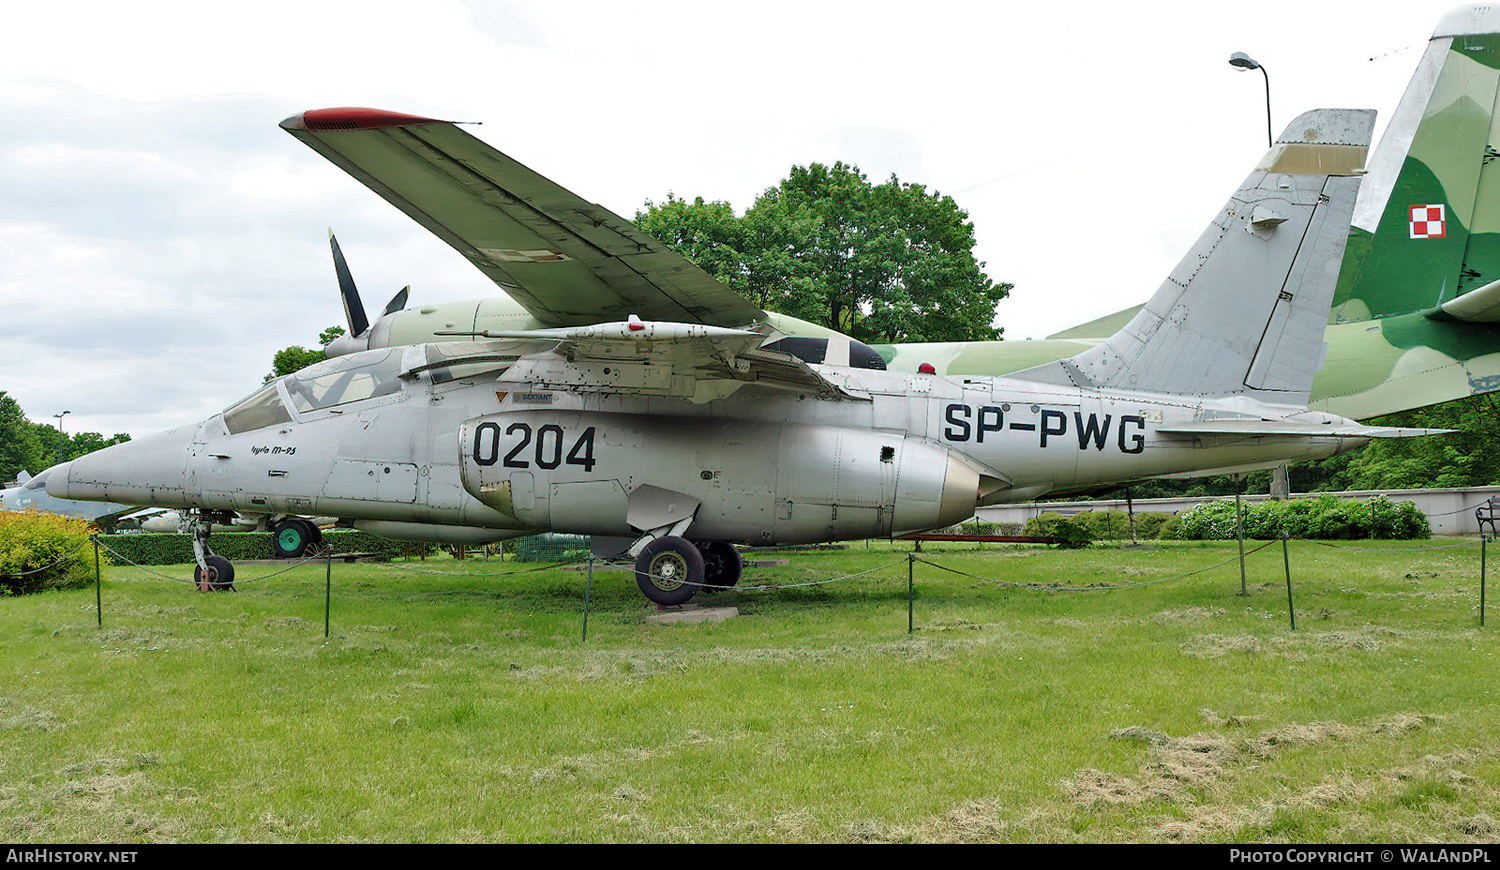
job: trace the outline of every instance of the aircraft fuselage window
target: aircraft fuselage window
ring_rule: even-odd
[[[530,350],[529,342],[486,343],[470,342],[450,342],[428,345],[425,352],[428,364],[441,367],[431,369],[428,376],[435,385],[450,381],[478,377],[494,372],[498,373],[509,367],[515,360],[508,352],[516,349],[515,356]],[[473,356],[471,363],[463,361]]]
[[[811,337],[791,336],[766,345],[764,349],[786,353],[810,364],[821,364],[826,360],[828,339]],[[853,368],[886,371],[886,363],[873,348],[862,342],[851,339],[849,352],[850,366]]]

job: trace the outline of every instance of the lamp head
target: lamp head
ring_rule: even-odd
[[[1247,70],[1260,69],[1261,65],[1245,53],[1241,52],[1234,52],[1229,59],[1229,64],[1240,70]]]

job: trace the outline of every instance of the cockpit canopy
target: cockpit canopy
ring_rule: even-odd
[[[297,411],[304,413],[395,393],[400,391],[401,348],[391,347],[368,352],[338,357],[311,366],[285,378],[284,383]]]
[[[402,348],[392,347],[338,357],[318,363],[268,384],[223,412],[225,425],[232,435],[292,421],[291,414],[282,398],[279,387],[284,387],[297,413],[306,413],[399,392],[402,355]]]
[[[409,379],[422,373],[433,385],[502,372],[521,356],[543,350],[554,342],[525,339],[506,341],[428,343],[410,362],[414,365],[410,371],[403,370],[404,347],[396,346],[337,356],[271,382],[227,409],[223,415],[225,426],[232,435],[292,422],[294,412],[300,415],[401,392],[403,372]],[[813,365],[828,362],[830,338],[793,336],[765,345],[765,349],[787,353]],[[848,338],[848,362],[852,368],[886,370],[885,362],[871,346]]]

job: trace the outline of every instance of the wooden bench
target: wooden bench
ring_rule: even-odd
[[[1476,509],[1475,514],[1479,529],[1483,536],[1486,523],[1490,528],[1490,537],[1495,537],[1497,533],[1497,520],[1500,520],[1500,496],[1495,496],[1487,500]]]

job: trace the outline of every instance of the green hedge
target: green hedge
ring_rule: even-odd
[[[1022,533],[1028,536],[1051,537],[1057,540],[1056,546],[1065,549],[1081,548],[1086,547],[1094,540],[1094,533],[1084,524],[1076,521],[1078,517],[1068,517],[1057,513],[1045,512],[1027,521]]]
[[[1081,512],[1068,516],[1046,511],[1028,521],[1023,533],[1027,535],[1050,536],[1060,538],[1059,547],[1076,548],[1097,540],[1129,540],[1131,536],[1131,518],[1127,512],[1115,510]],[[1146,540],[1174,537],[1177,521],[1176,515],[1156,512],[1137,512],[1134,516],[1136,540]]]
[[[194,562],[191,534],[175,534],[143,533],[101,536],[101,543],[121,555],[119,561],[143,565],[184,564]],[[420,555],[423,551],[432,552],[433,545],[395,541],[352,529],[331,529],[322,531],[323,541],[337,553],[355,552],[376,554],[391,559]],[[210,550],[232,562],[275,558],[271,534],[267,532],[214,532],[209,540]]]
[[[0,595],[28,594],[55,589],[79,588],[91,582],[94,574],[94,552],[89,537],[89,523],[85,520],[31,511],[2,511],[0,515]]]
[[[1396,503],[1379,494],[1366,501],[1344,500],[1329,495],[1315,498],[1261,501],[1242,505],[1245,538],[1266,540],[1282,537],[1331,540],[1347,539],[1425,539],[1431,537],[1430,523],[1413,502]],[[1176,537],[1186,540],[1231,539],[1235,537],[1235,504],[1232,498],[1202,504],[1180,515]]]

